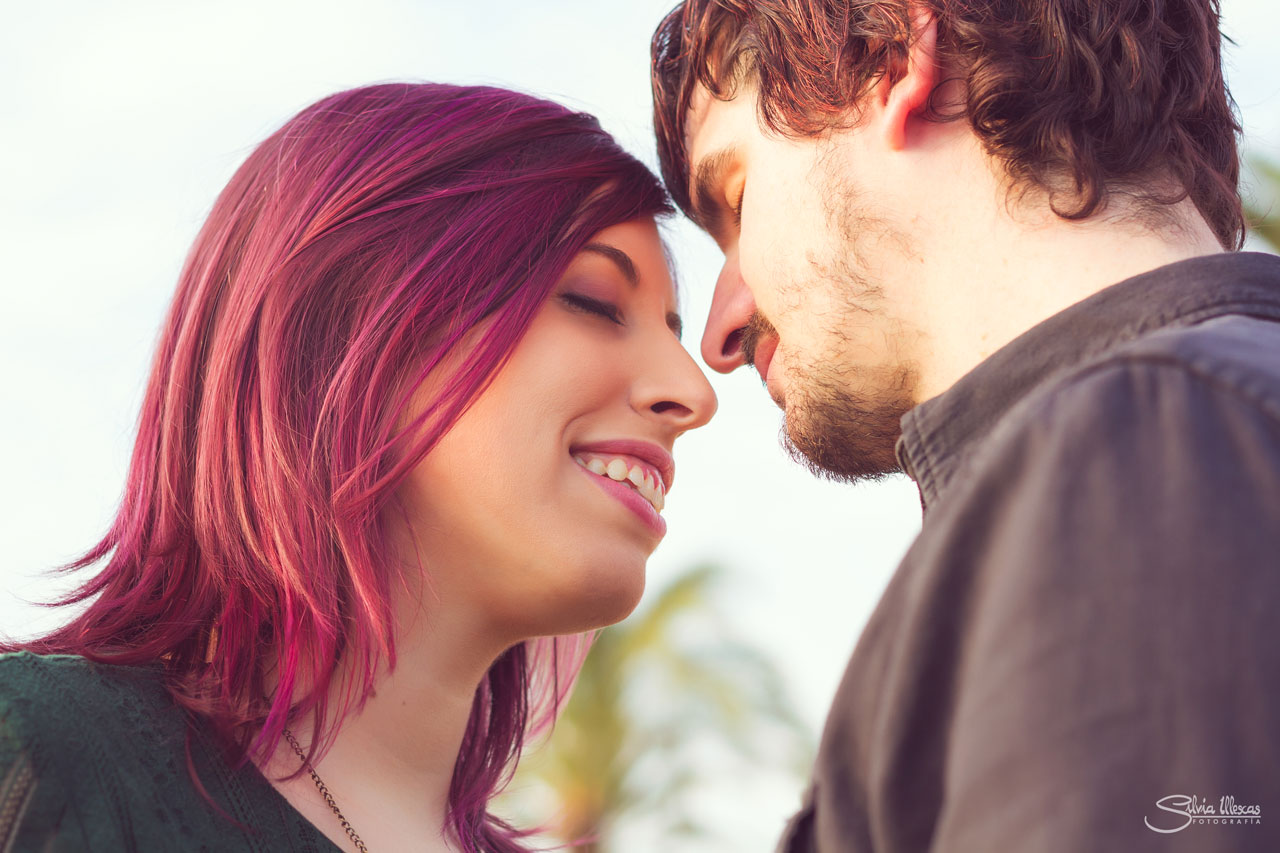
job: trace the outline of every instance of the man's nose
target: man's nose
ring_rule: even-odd
[[[706,365],[720,373],[729,373],[744,364],[741,343],[742,332],[757,309],[753,297],[742,279],[736,248],[728,253],[716,283],[711,307],[701,343],[701,352]]]

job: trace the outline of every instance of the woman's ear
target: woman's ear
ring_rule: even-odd
[[[909,6],[911,21],[911,38],[908,48],[906,72],[889,86],[881,116],[884,138],[891,150],[900,151],[905,149],[909,124],[918,117],[928,104],[929,98],[938,81],[938,69],[936,56],[937,38],[937,23],[931,11],[921,3]]]

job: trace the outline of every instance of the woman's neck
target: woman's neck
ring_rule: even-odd
[[[400,615],[395,671],[381,664],[374,690],[361,707],[342,719],[329,749],[315,761],[314,768],[333,797],[339,810],[371,851],[409,849],[433,851],[457,850],[447,826],[448,801],[454,767],[470,716],[476,688],[505,644],[480,635],[473,621],[457,609],[426,606]],[[283,739],[268,764],[261,769],[278,791],[313,824],[343,849],[354,849],[337,816],[324,801],[309,773],[281,783],[279,777],[296,771],[302,761]],[[361,682],[348,661],[341,663],[329,687],[329,707],[335,715],[342,709],[344,684]],[[312,736],[311,723],[300,720],[293,732],[305,750]]]

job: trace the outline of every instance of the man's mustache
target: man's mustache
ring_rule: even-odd
[[[747,324],[739,331],[741,350],[746,363],[754,368],[756,349],[761,338],[768,335],[778,336],[775,328],[757,309],[750,317]]]

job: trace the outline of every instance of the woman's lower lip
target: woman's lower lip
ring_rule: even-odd
[[[604,491],[616,499],[634,513],[645,525],[653,533],[659,538],[665,536],[667,526],[665,521],[649,502],[631,487],[603,476],[597,475],[580,466],[577,466],[582,473],[591,479]]]

